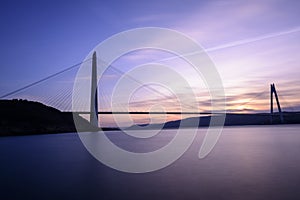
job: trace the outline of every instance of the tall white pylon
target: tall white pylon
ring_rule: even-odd
[[[92,58],[92,66],[91,83],[91,95],[90,112],[90,122],[93,126],[98,127],[98,101],[97,84],[97,59],[96,52],[94,52]]]

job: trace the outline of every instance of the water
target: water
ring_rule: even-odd
[[[191,147],[181,158],[171,165],[161,170],[144,174],[127,174],[109,168],[100,163],[86,151],[77,135],[73,133],[52,135],[5,137],[0,138],[0,199],[218,199],[300,199],[300,140],[299,125],[287,125],[285,126],[254,126],[225,128],[219,141],[212,152],[205,159],[199,160],[197,155],[205,133],[205,129],[199,129],[197,137]],[[175,130],[164,130],[159,139],[153,139],[144,144],[139,140],[129,143],[127,137],[121,136],[116,132],[112,132],[110,138],[121,146],[133,150],[144,151],[161,147],[172,138]]]

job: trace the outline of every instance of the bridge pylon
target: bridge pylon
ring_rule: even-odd
[[[273,84],[270,85],[270,122],[272,125],[273,121],[273,114],[274,116],[273,111],[273,94],[275,94],[275,97],[277,105],[278,110],[280,117],[280,122],[282,123],[284,122],[283,115],[280,104],[277,92],[275,86],[274,82]]]
[[[98,127],[98,100],[97,83],[98,85],[97,78],[97,57],[96,52],[94,52],[92,58],[92,65],[91,82],[91,91],[90,108],[90,122],[93,126]]]

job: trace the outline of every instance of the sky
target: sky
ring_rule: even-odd
[[[283,110],[291,111],[300,110],[300,61],[300,22],[300,1],[292,0],[194,0],[139,1],[135,0],[129,1],[104,0],[98,1],[15,1],[1,1],[0,11],[1,36],[0,56],[1,60],[0,71],[0,95],[4,94],[64,69],[82,61],[96,45],[113,35],[133,28],[150,27],[159,27],[173,29],[187,35],[199,43],[206,51],[214,63],[222,79],[226,94],[227,110],[233,112],[268,112],[269,106],[269,83],[275,83],[279,94]],[[55,98],[63,98],[56,93],[66,93],[66,90],[53,81],[71,88],[72,78],[77,69],[50,82],[32,88],[12,97],[20,98],[37,99],[60,108],[61,105],[55,104]],[[165,52],[140,51],[131,53],[116,61],[113,65],[121,71],[126,72],[133,66],[169,58],[173,56]],[[160,62],[175,68],[187,78],[193,89],[199,96],[200,110],[209,110],[209,97],[202,80],[194,78],[187,65],[177,58]],[[177,109],[176,98],[164,98],[151,94],[147,94],[147,89],[143,88],[135,94],[130,105],[137,109],[148,109],[159,100],[161,104],[171,110]],[[99,97],[103,109],[108,109],[105,96],[110,94],[120,75],[112,69],[107,71],[105,80],[101,80],[103,97]],[[172,95],[157,86],[152,86],[163,92],[168,96]],[[139,121],[143,123],[150,119],[146,117]],[[109,124],[109,119],[102,119]]]

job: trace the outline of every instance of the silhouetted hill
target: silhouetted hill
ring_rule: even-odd
[[[257,114],[226,114],[226,116],[224,126],[251,125],[270,125],[270,114],[264,113],[261,113]],[[188,118],[180,120],[172,121],[165,123],[164,125],[160,124],[151,124],[151,125],[145,124],[140,126],[144,126],[148,125],[149,130],[150,129],[154,129],[162,127],[165,129],[179,128],[180,125],[185,128],[198,127],[205,127],[209,126],[211,118],[210,116],[206,116],[202,117],[196,117]],[[283,113],[284,119],[284,123],[281,123],[280,118],[278,113],[274,113],[273,119],[273,123],[271,124],[300,124],[300,112],[285,112]],[[135,129],[135,126],[133,126],[128,129]],[[217,118],[221,116],[216,116]]]
[[[271,124],[270,119],[270,114],[262,113],[258,114],[226,114],[225,122],[224,126],[245,125],[267,125]],[[300,113],[296,112],[294,113],[284,113],[284,124],[291,124],[300,123]],[[201,117],[200,116],[199,127],[206,126],[208,126],[210,122],[211,118],[210,116],[205,116],[207,117]],[[192,127],[193,123],[194,125],[196,120],[199,120],[199,118],[196,117],[192,118],[183,119],[182,122],[188,126],[189,126],[190,123]],[[178,120],[176,121],[167,122],[164,127],[167,128],[175,127],[179,125],[182,120]],[[277,113],[273,116],[273,120],[272,124],[281,124],[279,115]]]
[[[68,113],[62,112],[56,109],[42,104],[43,103],[29,101],[25,100],[0,100],[0,136],[7,135],[21,135],[36,134],[55,133],[76,132],[76,130],[73,119],[73,113]],[[95,130],[95,128],[91,126],[88,121],[81,117],[77,115],[78,119],[83,126],[83,130]]]

